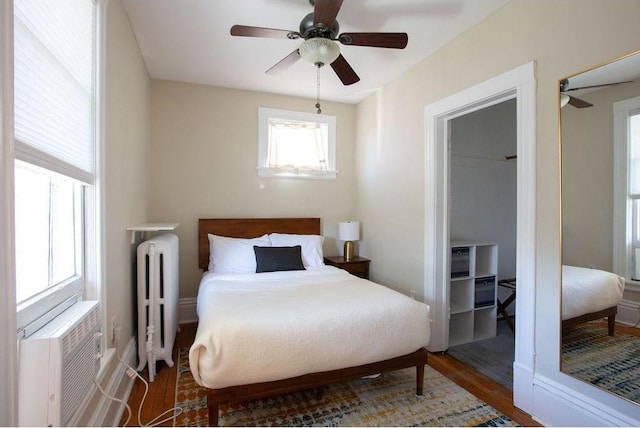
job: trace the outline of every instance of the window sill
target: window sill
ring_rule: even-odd
[[[259,177],[264,178],[284,178],[303,179],[326,180],[336,180],[338,171],[335,170],[331,170],[324,173],[313,173],[291,172],[279,172],[272,170],[268,168],[258,167],[257,169]]]

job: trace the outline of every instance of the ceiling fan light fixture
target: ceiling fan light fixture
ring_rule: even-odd
[[[568,104],[568,103],[570,100],[570,96],[566,94],[562,93],[560,95],[560,106],[561,108]]]
[[[299,55],[305,60],[317,66],[321,66],[332,63],[337,59],[340,54],[340,49],[337,43],[329,39],[319,37],[305,40],[299,48]]]

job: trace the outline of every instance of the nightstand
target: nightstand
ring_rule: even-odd
[[[323,262],[327,265],[334,266],[345,270],[352,274],[360,277],[365,279],[369,279],[369,268],[370,260],[362,257],[357,256],[348,261],[342,256],[336,256],[332,257],[325,257]]]

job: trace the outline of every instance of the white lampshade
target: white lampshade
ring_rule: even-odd
[[[560,96],[560,105],[561,109],[563,107],[569,102],[570,98],[567,94],[561,93]]]
[[[310,62],[315,65],[325,65],[333,63],[337,59],[340,54],[340,47],[332,40],[320,37],[305,40],[299,48],[299,54],[304,60]]]
[[[338,235],[338,239],[344,241],[358,241],[359,237],[360,225],[358,221],[348,221],[344,222],[340,222],[339,225]]]

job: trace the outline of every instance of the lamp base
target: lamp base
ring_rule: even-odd
[[[353,241],[345,241],[344,246],[344,257],[346,261],[348,261],[352,260],[355,256],[355,246]]]

